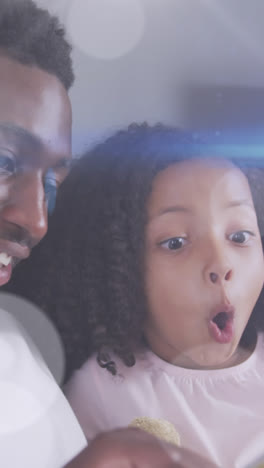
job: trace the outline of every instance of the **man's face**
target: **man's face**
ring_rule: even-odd
[[[22,259],[28,257],[32,248],[43,238],[47,231],[48,199],[54,191],[66,177],[71,157],[71,107],[67,93],[63,86],[57,78],[35,67],[25,66],[4,56],[0,56],[0,286],[8,282],[11,276],[13,267]]]
[[[239,342],[263,285],[264,275],[263,253],[256,215],[247,179],[240,171],[229,163],[198,160],[175,164],[160,172],[154,180],[152,193],[148,205],[148,223],[146,227],[146,287],[149,305],[149,315],[146,327],[146,335],[151,348],[162,358],[180,366],[195,368],[215,368],[228,365],[236,359]]]

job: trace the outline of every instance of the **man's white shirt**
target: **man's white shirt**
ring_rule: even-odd
[[[47,367],[37,349],[20,324],[7,312],[0,308],[0,465],[6,468],[61,468],[79,453],[86,445],[86,440],[80,427],[66,399]]]

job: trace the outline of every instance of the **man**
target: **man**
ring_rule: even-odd
[[[29,0],[1,0],[0,13],[0,287],[8,282],[17,263],[30,255],[31,250],[47,233],[48,202],[52,202],[51,195],[67,175],[71,159],[71,107],[67,91],[73,82],[73,76],[70,47],[57,20],[38,8]],[[1,352],[1,376],[0,385],[2,424],[0,428],[0,459],[3,466],[15,468],[19,466],[36,467],[60,467],[80,452],[86,445],[83,435],[67,403],[49,374],[43,371],[43,364],[29,339],[25,339],[19,325],[10,317],[2,311],[0,349],[11,347],[19,366],[6,368],[11,355]]]
[[[1,0],[0,9],[0,287],[8,282],[17,263],[30,255],[31,249],[47,234],[48,212],[54,204],[55,192],[68,173],[71,159],[71,108],[68,91],[74,80],[70,55],[71,49],[56,18],[50,16],[48,12],[38,8],[31,0]],[[25,337],[22,329],[8,313],[1,311],[0,318],[1,324],[0,347],[1,351],[0,394],[1,398],[0,451],[1,465],[10,468],[24,467],[31,468],[60,468],[77,455],[86,445],[82,432],[70,408],[29,338]],[[72,462],[67,466],[77,468],[128,467],[189,466],[189,455],[156,442],[155,438],[130,429],[101,435]],[[179,462],[179,455],[183,463]]]

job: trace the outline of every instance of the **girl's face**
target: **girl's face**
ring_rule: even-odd
[[[175,163],[159,173],[154,180],[152,192],[147,205],[148,219],[146,230],[146,287],[149,309],[145,330],[146,338],[152,350],[162,358],[179,366],[195,368],[215,368],[227,366],[237,362],[236,357],[239,353],[239,342],[262,288],[264,280],[264,262],[260,235],[255,211],[249,186],[246,178],[240,170],[227,161],[212,161],[204,159]]]

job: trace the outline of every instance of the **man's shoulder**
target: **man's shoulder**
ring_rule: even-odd
[[[0,438],[0,450],[1,458],[7,468],[15,468],[19,459],[20,465],[29,467],[44,466],[59,467],[67,462],[85,446],[85,439],[75,417],[64,396],[34,344],[18,321],[7,311],[0,309],[0,321],[1,325],[0,332],[0,393],[1,433],[5,436]],[[44,460],[39,461],[39,453]],[[43,457],[46,452],[48,457]]]

